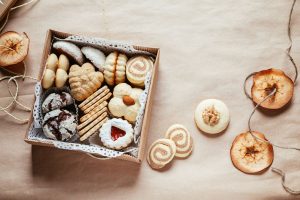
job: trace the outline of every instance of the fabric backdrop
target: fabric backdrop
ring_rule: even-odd
[[[287,35],[287,24],[292,0],[250,0],[242,0],[134,1],[99,1],[43,0],[36,4],[13,12],[4,31],[13,30],[27,33],[31,40],[29,54],[26,60],[30,75],[37,77],[39,69],[46,32],[49,28],[66,32],[94,35],[110,39],[124,40],[137,45],[161,48],[161,55],[158,80],[154,96],[147,147],[155,140],[163,136],[168,127],[174,123],[181,123],[188,128],[194,139],[194,152],[187,160],[175,160],[171,166],[161,172],[151,170],[145,159],[140,166],[133,163],[121,161],[98,161],[84,154],[43,147],[29,145],[23,141],[27,125],[19,125],[1,111],[0,116],[0,199],[173,199],[296,199],[300,197],[287,194],[281,186],[280,177],[269,170],[260,175],[245,175],[232,166],[229,154],[231,143],[236,135],[247,130],[247,119],[254,106],[244,95],[242,88],[243,80],[249,73],[271,67],[277,67],[284,70],[288,75],[293,76],[293,69],[285,53],[289,43]],[[300,140],[300,90],[297,84],[292,104],[282,112],[257,112],[253,119],[254,129],[264,133],[271,141],[284,145],[299,146]],[[194,111],[198,103],[205,98],[215,98],[223,100],[229,107],[231,114],[231,122],[225,133],[216,137],[210,137],[198,131],[193,120]],[[273,166],[287,171],[287,183],[294,189],[300,188],[300,152],[281,150],[276,148]],[[294,41],[292,52],[296,63],[300,65],[300,2],[296,2],[292,22],[292,37]],[[34,82],[27,80],[21,84],[20,101],[29,104],[33,101]],[[2,106],[9,101],[5,83],[1,83],[0,102]],[[17,107],[14,112],[24,118],[29,117],[29,113]]]

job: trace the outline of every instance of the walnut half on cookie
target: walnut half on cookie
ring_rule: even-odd
[[[221,132],[226,129],[228,125],[230,120],[230,116],[229,111],[227,107],[222,101],[215,99],[206,99],[199,103],[195,111],[195,116],[194,116],[197,127],[204,132],[210,134],[216,134]]]

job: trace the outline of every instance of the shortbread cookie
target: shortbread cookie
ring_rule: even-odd
[[[112,95],[113,94],[109,92],[109,94],[108,92],[105,96],[98,100],[93,104],[84,110],[81,110],[86,114],[87,114],[93,110],[98,106],[102,104],[103,102],[108,100]]]
[[[126,55],[116,52],[111,52],[107,57],[104,66],[104,78],[107,84],[111,86],[117,85],[117,84],[125,82],[125,75],[126,63],[128,59]]]
[[[129,59],[126,65],[126,75],[129,82],[136,86],[143,87],[144,85],[144,83],[147,73],[151,71],[153,67],[153,60],[149,57],[142,56],[138,56]]]
[[[46,69],[49,69],[53,71],[54,72],[55,72],[58,66],[58,57],[53,53],[49,55],[46,61]]]
[[[132,123],[134,123],[136,120],[137,115],[141,106],[139,99],[140,95],[142,94],[143,90],[138,88],[133,88],[129,85],[126,83],[122,83],[115,86],[113,93],[113,97],[114,96],[109,102],[108,106],[110,111],[113,116],[118,117],[123,117],[128,121]]]
[[[107,112],[104,112],[92,122],[83,128],[84,129],[79,130],[79,135],[81,136],[85,134],[90,130],[96,125],[100,122],[105,118],[107,117]]]
[[[78,107],[81,108],[87,104],[99,95],[103,93],[104,91],[108,89],[108,87],[106,86],[104,86],[102,87],[95,92],[90,96],[82,102],[80,103]]]
[[[215,99],[206,99],[199,103],[196,109],[195,114],[195,121],[198,128],[203,131],[210,134],[216,134],[221,132],[226,129],[228,125],[230,120],[230,116],[229,111],[227,107],[222,101]]]
[[[45,69],[45,70],[42,81],[42,86],[44,89],[48,89],[48,88],[52,87],[55,81],[55,72],[53,70],[49,69]]]
[[[58,69],[61,69],[67,72],[68,72],[70,65],[69,59],[63,54],[62,53],[59,57],[58,62]]]
[[[81,67],[77,65],[72,65],[70,69],[69,76],[69,81],[71,89],[72,96],[78,101],[82,101],[84,100],[94,93],[97,89],[101,87],[102,82],[104,81],[103,74],[100,72],[96,72],[92,64],[88,63],[84,63]]]
[[[254,174],[262,171],[269,167],[272,164],[274,156],[273,148],[271,144],[263,141],[268,141],[263,134],[252,130],[252,134],[258,138],[253,137],[249,132],[239,134],[235,139],[232,144],[231,151],[230,149],[230,154],[232,162],[236,168],[245,173]]]
[[[104,70],[104,65],[106,58],[105,54],[101,51],[97,49],[92,47],[86,46],[81,48],[82,53],[84,54],[86,58],[90,60],[95,67],[98,68],[99,71],[103,72]]]
[[[68,75],[66,71],[60,68],[58,68],[56,72],[56,75],[55,84],[57,88],[62,88],[64,86],[68,79]]]
[[[87,132],[82,136],[80,137],[80,141],[84,141],[85,140],[94,134],[97,133],[102,126],[108,119],[108,117],[105,117],[104,119],[100,121]]]
[[[74,44],[70,42],[62,41],[61,41],[54,42],[53,47],[53,48],[66,55],[67,55],[75,61],[80,65],[83,65],[84,61],[84,57],[79,47]]]
[[[43,131],[46,136],[51,139],[63,141],[65,141],[75,135],[76,131],[76,125],[77,127],[75,115],[70,112],[66,110],[63,110],[57,109],[52,111],[51,111],[46,114],[43,120]]]
[[[46,97],[42,104],[42,112],[45,113],[46,113],[53,110],[65,107],[69,105],[73,104],[73,100],[70,94],[65,92],[61,92],[63,93],[52,93]]]
[[[277,69],[269,69],[267,70],[263,70],[256,73],[253,77],[253,83],[251,91],[252,97],[254,102],[258,104],[258,103],[262,102],[264,98],[269,95],[275,90],[276,90],[274,94],[269,98],[259,105],[268,109],[277,109],[281,108],[291,101],[294,91],[294,84],[292,80],[282,71]]]
[[[107,101],[105,101],[101,103],[92,110],[80,118],[80,122],[82,123],[89,119],[90,117],[102,109],[108,105]]]
[[[188,157],[191,153],[193,149],[193,141],[191,136],[188,130],[183,125],[177,124],[175,124],[168,128],[168,129],[165,135],[165,138],[172,140],[175,143],[176,147],[176,152],[175,157],[184,158]]]
[[[149,149],[147,159],[149,165],[154,169],[160,169],[164,167],[173,160],[174,157],[176,153],[176,146],[174,142],[172,140],[168,139],[159,139],[152,143],[152,144]]]
[[[77,126],[78,131],[79,130],[83,128],[89,124],[90,123],[97,119],[99,116],[105,112],[107,112],[107,108],[105,107],[100,110],[91,115],[90,116],[87,120]]]
[[[124,148],[128,146],[133,140],[133,129],[131,124],[130,124],[125,120],[114,118],[110,120],[109,120],[104,124],[100,130],[100,132],[99,137],[100,137],[103,144],[105,146],[109,148],[119,150]]]

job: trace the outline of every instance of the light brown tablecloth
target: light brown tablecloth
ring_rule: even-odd
[[[42,0],[38,4],[13,12],[5,30],[13,30],[27,33],[31,39],[30,52],[26,62],[29,67],[29,74],[37,77],[46,30],[50,28],[73,33],[87,33],[106,38],[128,41],[134,44],[161,48],[161,56],[158,81],[154,97],[147,147],[155,140],[161,137],[169,126],[174,123],[184,124],[191,131],[195,144],[193,154],[187,160],[175,160],[170,168],[162,172],[153,171],[144,160],[141,166],[129,162],[119,161],[98,161],[84,154],[28,145],[23,141],[26,125],[19,125],[1,112],[0,120],[0,199],[170,199],[290,199],[297,198],[286,193],[280,183],[280,177],[269,170],[261,175],[245,175],[233,167],[229,154],[231,143],[237,134],[247,129],[247,118],[254,105],[243,95],[242,86],[245,76],[251,72],[273,66],[283,69],[288,75],[293,76],[292,66],[284,52],[288,45],[287,24],[291,0],[255,1],[242,0],[162,1],[63,1]],[[297,84],[292,105],[279,114],[256,112],[253,123],[256,130],[263,132],[271,141],[284,145],[300,146],[300,90]],[[231,123],[226,132],[218,137],[209,137],[198,131],[194,124],[193,117],[195,107],[202,100],[207,98],[217,98],[223,100],[228,106],[231,112]],[[279,150],[275,148],[275,158],[273,166],[288,171],[287,182],[294,188],[300,188],[300,152]],[[294,45],[292,50],[296,63],[300,65],[300,2],[297,1],[292,22],[292,34]],[[21,86],[20,101],[30,104],[33,98],[34,82],[26,81]],[[8,94],[4,84],[0,84],[0,103],[6,103]],[[16,108],[15,113],[28,118],[29,113]]]

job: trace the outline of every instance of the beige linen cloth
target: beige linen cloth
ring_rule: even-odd
[[[38,4],[17,10],[11,14],[10,20],[4,31],[13,30],[27,33],[31,39],[30,52],[26,61],[30,75],[37,77],[39,69],[46,31],[50,28],[67,32],[97,35],[104,38],[122,40],[139,45],[161,48],[161,55],[158,80],[154,94],[147,148],[155,140],[163,136],[168,127],[174,123],[181,123],[188,128],[194,139],[194,152],[187,160],[174,160],[171,166],[161,172],[151,170],[145,159],[141,165],[123,161],[99,161],[81,153],[60,150],[46,147],[32,146],[23,141],[26,125],[19,125],[1,111],[0,116],[0,199],[156,199],[300,199],[285,192],[281,185],[279,176],[269,170],[261,175],[245,175],[232,166],[229,154],[231,144],[236,135],[247,130],[247,119],[254,106],[245,96],[242,89],[243,80],[249,73],[271,67],[277,67],[284,70],[289,76],[293,76],[293,68],[284,51],[289,45],[287,34],[288,16],[292,0],[276,0],[270,1],[250,0],[138,1],[101,1],[41,0]],[[297,84],[292,104],[285,111],[278,113],[257,111],[253,119],[253,129],[265,133],[266,137],[275,143],[300,147],[300,85]],[[231,113],[231,122],[226,132],[218,137],[209,137],[198,131],[193,120],[194,111],[198,103],[205,98],[219,98],[228,105]],[[275,158],[273,166],[287,171],[287,183],[294,189],[300,188],[300,153],[292,150],[280,150],[275,148]],[[292,22],[292,37],[294,42],[292,52],[296,63],[300,66],[300,2],[296,2]],[[21,84],[20,101],[29,104],[33,101],[34,81],[27,80]],[[5,83],[1,83],[0,101],[2,105],[8,102],[8,94]],[[15,113],[25,118],[30,114],[17,107]]]

